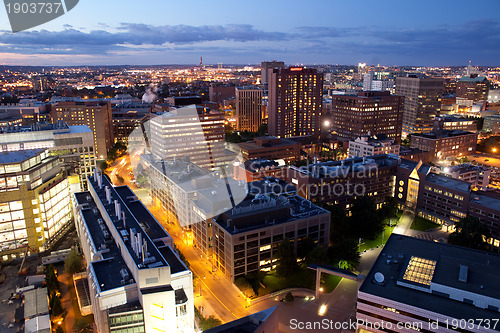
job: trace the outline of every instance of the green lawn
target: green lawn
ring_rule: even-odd
[[[392,225],[392,227],[390,226],[385,226],[384,232],[381,234],[376,238],[372,240],[365,239],[361,244],[359,247],[359,251],[362,252],[369,249],[374,248],[380,245],[384,245],[393,231],[396,225]]]
[[[414,230],[421,231],[425,231],[429,229],[433,229],[441,227],[440,226],[440,225],[430,221],[422,218],[418,216],[417,215],[409,228]]]
[[[252,278],[247,278],[252,285],[254,286],[258,285],[258,297],[259,297],[287,288],[306,288],[314,290],[316,282],[316,271],[309,269],[303,264],[297,272],[291,276],[284,278],[276,276],[274,272],[265,275],[260,282],[265,288]],[[321,281],[321,285],[326,293],[332,292],[341,280],[340,277],[322,274]]]

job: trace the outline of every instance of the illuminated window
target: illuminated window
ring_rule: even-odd
[[[431,260],[418,257],[412,256],[404,274],[403,279],[409,281],[429,286],[433,277],[434,272],[436,264],[436,261]]]

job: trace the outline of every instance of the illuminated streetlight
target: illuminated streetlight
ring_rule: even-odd
[[[323,292],[324,290],[321,286],[319,289],[320,292]]]
[[[497,151],[497,148],[493,148],[492,151],[494,153],[498,152]]]
[[[323,316],[326,312],[327,307],[326,304],[323,304],[319,309],[318,314],[321,316]]]

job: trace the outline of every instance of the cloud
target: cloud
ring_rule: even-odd
[[[419,60],[426,59],[432,62],[432,57],[438,61],[450,64],[461,63],[469,59],[480,59],[494,65],[498,61],[496,56],[500,51],[500,22],[493,20],[463,22],[455,25],[428,26],[416,28],[407,28],[384,26],[360,26],[349,28],[344,27],[300,26],[285,32],[260,30],[249,24],[207,25],[201,26],[179,25],[167,25],[157,26],[145,24],[124,23],[114,28],[101,24],[99,29],[89,31],[68,26],[62,31],[33,30],[14,33],[0,30],[0,52],[23,54],[56,54],[95,55],[101,57],[110,57],[128,52],[151,54],[165,52],[169,54],[191,52],[219,53],[220,58],[248,53],[249,59],[265,58],[274,55],[286,58],[294,57],[295,61],[306,62],[310,59],[325,59],[325,62],[336,62],[353,63],[363,59],[381,59],[385,62],[409,63],[420,64]]]

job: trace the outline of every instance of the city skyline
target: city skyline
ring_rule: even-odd
[[[187,10],[183,4],[152,1],[146,6],[140,3],[109,1],[98,6],[82,1],[70,12],[50,22],[23,32],[11,33],[5,9],[0,11],[0,65],[116,65],[197,64],[201,55],[206,63],[255,64],[267,59],[283,60],[290,64],[354,64],[361,62],[376,65],[420,65],[425,66],[462,65],[471,60],[474,65],[498,66],[496,55],[500,49],[500,22],[496,16],[470,10],[467,2],[442,1],[438,4],[426,1],[414,8],[409,4],[392,1],[376,4],[364,1],[353,4],[317,1],[307,6],[297,2],[285,2],[237,4],[220,1],[207,3],[197,2]],[[500,6],[497,1],[484,1],[480,4],[491,14]]]

